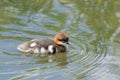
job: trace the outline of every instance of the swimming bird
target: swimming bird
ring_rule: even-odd
[[[62,32],[60,32],[56,34],[53,39],[46,38],[34,39],[31,40],[27,42],[23,42],[25,43],[19,45],[17,48],[19,51],[27,53],[32,53],[47,54],[52,54],[56,53],[65,52],[66,50],[65,44],[70,44],[69,41],[69,37],[67,36],[68,35]]]

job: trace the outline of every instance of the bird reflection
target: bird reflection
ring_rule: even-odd
[[[42,54],[27,53],[22,53],[21,57],[22,56],[33,57],[39,58],[35,61],[35,64],[41,64],[52,63],[56,63],[56,66],[64,66],[68,64],[67,58],[66,54],[67,56],[67,53],[60,53],[52,55],[46,54],[42,55],[44,54],[40,55]]]

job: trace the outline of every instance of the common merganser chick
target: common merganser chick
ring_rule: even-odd
[[[66,50],[65,44],[69,44],[69,40],[68,36],[64,33],[60,32],[61,33],[57,33],[52,41],[52,39],[50,39],[46,38],[48,39],[34,39],[30,41],[24,43],[18,46],[17,49],[22,52],[31,53],[35,53],[48,54],[52,54],[61,52],[65,52]]]

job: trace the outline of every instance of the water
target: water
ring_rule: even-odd
[[[105,1],[101,0],[95,0],[91,1],[87,0],[47,0],[49,1],[41,0],[1,0],[0,3],[0,46],[0,79],[5,80],[120,80],[120,8],[119,10],[120,4],[120,0],[109,0]],[[45,37],[53,38],[56,33],[61,31],[64,31],[69,35],[71,44],[68,48],[68,52],[52,55],[45,55],[47,56],[25,54],[20,52],[15,48],[24,41],[27,41],[33,38],[47,38]]]

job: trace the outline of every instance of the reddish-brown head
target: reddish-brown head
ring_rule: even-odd
[[[64,33],[60,32],[61,33],[57,33],[54,38],[54,42],[59,45],[69,44],[69,40],[68,36]]]

